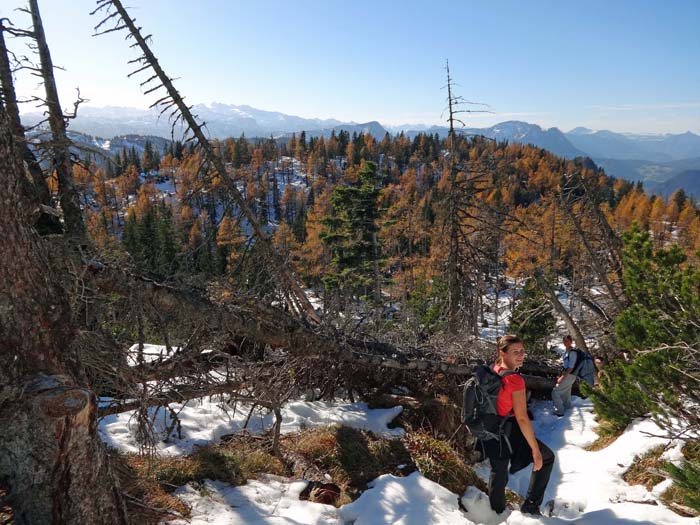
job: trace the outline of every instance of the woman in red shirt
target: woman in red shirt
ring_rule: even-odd
[[[490,440],[483,443],[485,453],[491,463],[491,473],[489,483],[489,498],[492,509],[500,514],[505,508],[505,489],[508,479],[508,472],[514,473],[533,463],[533,471],[525,501],[521,507],[521,512],[531,514],[539,515],[544,493],[554,464],[554,453],[544,444],[536,439],[532,425],[527,413],[525,381],[517,371],[522,365],[526,354],[522,340],[513,335],[504,335],[497,341],[498,358],[494,366],[496,372],[503,375],[502,380],[503,385],[497,398],[497,411],[499,416],[508,418],[503,435],[500,440]],[[512,424],[513,418],[518,425]]]

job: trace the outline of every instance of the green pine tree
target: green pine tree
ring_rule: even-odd
[[[158,209],[158,218],[156,226],[156,238],[158,250],[155,257],[155,264],[153,270],[155,274],[162,278],[166,278],[174,275],[178,268],[177,258],[178,250],[175,231],[172,220],[172,212],[169,206],[162,204]]]
[[[601,378],[601,389],[594,392],[592,397],[598,413],[611,422],[614,428],[622,429],[635,417],[652,414],[661,426],[675,431],[700,424],[700,417],[692,407],[700,402],[700,361],[694,349],[700,348],[700,267],[687,263],[686,258],[677,246],[654,251],[650,234],[634,225],[623,237],[623,278],[630,305],[615,321],[615,333],[618,343],[630,356],[629,363],[621,360],[605,368]]]
[[[377,221],[379,210],[378,199],[379,195],[377,165],[369,161],[363,163],[358,174],[358,182],[336,187],[329,198],[333,212],[322,220],[324,227],[320,235],[322,241],[330,251],[332,256],[331,264],[332,270],[323,279],[325,285],[332,290],[339,290],[345,297],[356,298],[368,296],[375,285],[375,265],[378,261],[378,252],[376,243]]]
[[[525,284],[522,296],[512,314],[509,326],[510,333],[514,333],[521,338],[530,353],[537,352],[542,353],[546,351],[545,343],[546,339],[555,327],[556,322],[552,312],[550,304],[536,285],[533,279],[528,279]]]

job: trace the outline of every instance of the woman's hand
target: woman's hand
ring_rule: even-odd
[[[543,464],[543,461],[541,453],[539,449],[539,448],[532,450],[533,460],[533,471],[538,471],[542,468]]]

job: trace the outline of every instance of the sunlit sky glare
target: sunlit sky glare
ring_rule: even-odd
[[[359,122],[375,120],[388,125],[412,123],[439,124],[445,117],[445,59],[449,59],[457,93],[469,100],[491,104],[494,114],[465,116],[468,126],[487,126],[506,120],[521,120],[566,131],[577,126],[634,133],[700,132],[700,0],[589,0],[585,2],[551,0],[450,1],[230,0],[130,0],[124,2],[145,33],[153,35],[153,50],[188,102],[239,104],[311,118],[329,118]],[[96,4],[89,0],[38,0],[54,63],[67,69],[56,73],[63,106],[71,108],[77,86],[90,105],[146,107],[158,97],[142,95],[138,79],[125,77],[131,69],[127,62],[138,55],[120,33],[91,37],[98,18],[89,14]],[[17,27],[28,26],[29,18],[13,9],[26,3],[18,0],[0,0],[0,16],[10,18]],[[30,95],[38,80],[19,73],[16,89],[21,97]],[[18,54],[27,54],[23,43],[11,38],[7,45]]]

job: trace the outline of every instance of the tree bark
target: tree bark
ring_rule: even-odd
[[[8,501],[12,505],[15,524],[127,524],[127,519],[119,487],[113,480],[105,451],[97,433],[97,407],[95,397],[89,390],[71,385],[67,377],[38,375],[34,381],[28,384],[24,396],[14,402],[6,404],[0,412],[0,423],[3,429],[0,439],[0,470],[8,489]]]
[[[96,426],[97,402],[90,391],[79,386],[70,376],[70,363],[73,358],[67,351],[75,332],[66,293],[60,282],[60,270],[49,263],[47,251],[29,224],[30,212],[19,180],[24,176],[21,152],[14,141],[7,112],[0,110],[0,185],[3,189],[0,205],[0,252],[4,255],[0,270],[0,478],[5,486],[16,524],[126,524],[126,515],[118,485],[112,476]]]
[[[30,149],[24,136],[24,129],[21,123],[19,109],[13,83],[9,57],[4,37],[5,30],[0,19],[0,84],[2,95],[2,101],[8,116],[11,129],[16,140],[22,144],[18,146],[24,154],[24,159],[27,164],[30,177],[21,177],[22,185],[28,200],[39,210],[41,204],[48,207],[53,205],[50,193],[41,168],[34,154]],[[49,214],[37,212],[38,218],[36,226],[40,233],[60,233],[62,229],[58,218]]]

